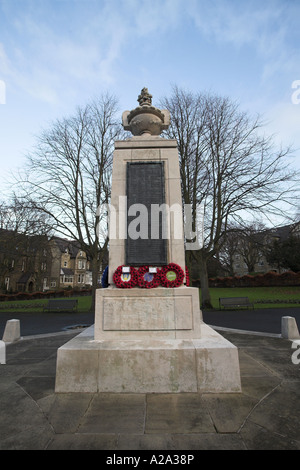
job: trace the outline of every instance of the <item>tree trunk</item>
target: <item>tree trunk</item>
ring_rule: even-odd
[[[186,251],[185,254],[186,255],[185,257],[186,267],[188,271],[189,274],[190,286],[192,286],[192,259],[191,255],[189,251]]]
[[[99,263],[96,256],[91,260],[92,262],[92,296],[91,311],[94,312],[95,312],[96,299],[96,290],[98,287],[98,276],[99,268],[98,270]]]
[[[201,308],[204,309],[209,309],[213,308],[212,305],[210,296],[209,287],[207,268],[207,259],[200,251],[200,261],[199,265],[200,269],[201,294]]]

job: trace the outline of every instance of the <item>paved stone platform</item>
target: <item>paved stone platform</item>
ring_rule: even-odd
[[[300,450],[300,364],[292,363],[292,353],[297,363],[300,356],[290,341],[275,337],[233,333],[222,331],[222,335],[239,348],[242,388],[242,393],[220,394],[179,393],[174,394],[54,393],[57,349],[76,335],[79,331],[60,334],[32,337],[7,346],[7,364],[0,366],[0,449],[53,450],[59,449],[136,450],[260,450]]]

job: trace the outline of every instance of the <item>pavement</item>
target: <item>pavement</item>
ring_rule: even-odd
[[[107,450],[113,456],[115,452],[156,450],[189,452],[202,463],[196,452],[203,450],[300,450],[300,345],[275,335],[245,333],[223,330],[219,332],[238,347],[242,382],[242,393],[218,394],[185,393],[171,394],[55,393],[56,354],[59,347],[83,330],[78,330],[23,337],[20,341],[6,345],[6,364],[0,366],[0,450]]]
[[[255,307],[255,309],[229,310],[203,310],[203,319],[205,323],[216,326],[250,331],[279,334],[281,333],[281,320],[283,316],[290,316],[294,317],[300,329],[300,307],[260,308]]]
[[[73,327],[83,326],[86,327],[92,325],[94,322],[94,312],[29,312],[25,311],[3,312],[0,311],[0,338],[2,338],[7,321],[11,319],[20,319],[21,336],[27,336],[50,333],[55,333],[67,330]]]

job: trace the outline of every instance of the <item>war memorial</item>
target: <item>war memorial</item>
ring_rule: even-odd
[[[122,116],[123,127],[132,133],[132,137],[115,143],[112,178],[109,232],[109,262],[108,287],[97,289],[96,296],[95,323],[58,349],[55,392],[172,393],[195,392],[218,393],[241,392],[240,369],[237,348],[231,343],[203,322],[198,289],[189,286],[185,264],[185,246],[178,149],[176,140],[163,138],[159,135],[170,125],[170,115],[168,110],[160,110],[152,105],[152,97],[145,87],[138,98],[139,106],[131,111],[125,111]]]

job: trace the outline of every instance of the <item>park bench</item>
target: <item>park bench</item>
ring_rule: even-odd
[[[232,297],[230,298],[219,298],[219,305],[220,309],[224,308],[234,308],[245,307],[249,308],[250,307],[254,308],[254,304],[249,301],[248,297]]]
[[[45,306],[43,310],[52,311],[77,311],[78,301],[77,299],[52,299],[48,300],[48,304]]]

